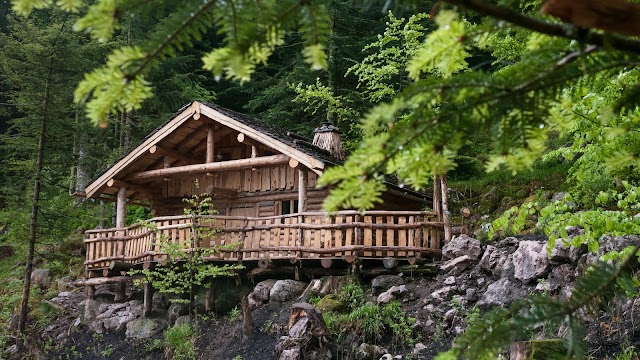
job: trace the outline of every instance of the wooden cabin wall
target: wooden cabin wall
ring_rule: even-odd
[[[284,166],[249,169],[239,171],[219,172],[209,175],[194,176],[178,178],[156,183],[161,189],[162,197],[154,199],[152,206],[155,216],[179,215],[183,213],[184,203],[181,199],[190,197],[196,194],[209,193],[215,188],[233,189],[238,191],[238,196],[212,195],[213,202],[219,214],[239,216],[272,216],[281,214],[281,202],[285,200],[294,201],[298,199],[298,170],[285,165]],[[328,193],[328,190],[315,190],[317,175],[309,170],[307,192],[307,211],[320,211],[322,202]]]

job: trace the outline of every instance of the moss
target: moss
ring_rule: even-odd
[[[529,350],[525,360],[558,360],[571,359],[567,354],[567,349],[563,341],[558,339],[549,339],[545,340],[535,340],[529,342]]]
[[[322,311],[342,312],[347,310],[347,306],[344,302],[340,300],[340,296],[335,294],[329,294],[324,297],[316,304],[316,308]]]

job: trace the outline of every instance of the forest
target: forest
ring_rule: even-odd
[[[0,0],[0,282],[0,324],[0,350],[43,330],[56,313],[45,305],[55,290],[39,291],[31,283],[33,269],[46,267],[55,278],[83,276],[82,239],[85,230],[115,226],[115,203],[81,197],[86,186],[185,105],[196,99],[249,115],[278,127],[307,136],[324,121],[340,127],[347,160],[327,170],[317,184],[333,189],[323,205],[324,210],[354,209],[363,211],[377,205],[389,179],[400,187],[431,193],[434,176],[448,177],[452,222],[468,226],[470,234],[486,245],[512,235],[540,235],[548,239],[549,255],[557,242],[585,248],[599,258],[579,281],[572,295],[561,301],[546,292],[485,313],[443,350],[438,359],[494,358],[512,341],[550,319],[567,328],[564,338],[570,358],[585,358],[589,350],[580,324],[584,312],[604,310],[619,296],[637,300],[640,283],[637,272],[640,255],[640,172],[640,71],[640,1],[494,0],[402,1],[380,0],[228,0],[138,2],[131,0]],[[130,205],[126,213],[127,226],[150,216],[148,208]],[[633,237],[626,247],[604,252],[604,237]],[[578,236],[568,234],[575,227],[582,229]]]

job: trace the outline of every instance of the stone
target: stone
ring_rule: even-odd
[[[551,198],[551,201],[562,201],[564,197],[567,194],[564,192],[556,192],[558,193],[554,193]]]
[[[341,300],[339,295],[335,294],[329,294],[325,296],[315,305],[318,310],[322,311],[326,311],[341,312],[347,310],[347,305]]]
[[[381,347],[377,345],[362,343],[357,347],[355,354],[355,360],[372,360],[379,359],[383,355],[388,352],[387,349]]]
[[[503,278],[489,285],[486,292],[482,295],[478,303],[479,306],[484,306],[503,305],[507,304],[507,295],[513,285],[508,278]]]
[[[184,315],[177,318],[174,324],[174,326],[178,326],[188,324],[190,323],[190,316],[188,315]]]
[[[588,246],[585,244],[584,244],[577,246],[571,245],[569,251],[569,258],[571,262],[576,263],[582,256],[588,252]]]
[[[444,284],[447,285],[454,285],[456,282],[456,280],[454,276],[449,276],[444,280]]]
[[[377,304],[386,304],[396,299],[396,297],[391,293],[387,291],[380,294],[377,299]]]
[[[281,303],[293,300],[299,296],[306,288],[307,284],[303,282],[294,280],[288,280],[278,280],[273,286],[270,291],[269,296],[269,301]]]
[[[376,295],[387,290],[391,287],[405,284],[405,280],[401,277],[396,275],[380,275],[376,277],[371,281],[372,294]]]
[[[41,289],[44,290],[48,289],[51,285],[51,278],[49,269],[41,268],[37,268],[32,271],[31,276],[31,281]]]
[[[640,240],[640,236],[634,235],[629,235],[613,237],[609,235],[604,235],[598,240],[601,245],[599,254],[614,251],[621,251],[628,247],[637,245]]]
[[[283,350],[278,359],[281,360],[299,360],[301,359],[300,352],[300,348],[301,347],[297,346],[295,347]]]
[[[330,294],[337,294],[340,288],[345,284],[350,281],[349,277],[345,276],[325,276],[319,279],[312,279],[301,297],[306,301],[313,296],[324,296]]]
[[[445,320],[451,323],[454,318],[458,313],[458,310],[454,308],[453,309],[449,309],[446,313],[445,311],[444,318]]]
[[[563,239],[556,239],[554,246],[551,250],[551,254],[549,256],[549,260],[555,262],[566,262],[570,260],[570,244]],[[546,251],[546,245],[545,248]]]
[[[277,280],[273,279],[270,279],[259,282],[251,292],[250,296],[257,301],[264,302],[268,302],[269,300],[271,290],[277,281]]]
[[[473,302],[477,300],[477,290],[474,288],[468,288],[465,293],[465,299],[470,302]]]
[[[164,293],[157,291],[155,291],[152,296],[152,311],[155,312],[166,312],[168,309],[170,305],[170,301],[168,296]]]
[[[547,256],[546,248],[544,244],[536,241],[520,241],[518,248],[512,257],[512,261],[514,268],[514,277],[524,283],[528,283],[545,275],[548,271],[548,266],[549,264]]]
[[[449,299],[453,294],[455,292],[455,288],[450,286],[445,286],[431,293],[431,297],[436,300],[441,301],[445,301]]]
[[[128,338],[141,339],[147,339],[151,338],[162,331],[167,328],[167,324],[165,322],[158,319],[144,318],[140,318],[127,323],[126,328],[125,336]]]
[[[466,255],[472,260],[477,260],[482,253],[481,243],[480,241],[470,237],[466,234],[462,234],[462,235],[455,237],[448,243],[443,247],[442,252],[443,257],[449,259],[454,259]]]
[[[73,278],[70,276],[65,276],[56,280],[57,287],[58,291],[69,292],[75,290],[75,286],[73,283]]]
[[[167,316],[169,323],[175,323],[176,320],[180,317],[188,314],[189,310],[189,305],[187,304],[181,303],[177,303],[173,302],[169,307],[167,311]]]
[[[379,360],[393,360],[393,356],[392,355],[387,353],[387,354],[382,355]]]
[[[415,344],[413,350],[412,349],[412,354],[414,357],[418,357],[422,351],[428,350],[428,347],[422,343],[420,342],[419,342]]]
[[[454,259],[446,261],[445,263],[440,266],[440,270],[451,275],[458,275],[468,268],[472,265],[472,259],[468,255],[464,255]]]

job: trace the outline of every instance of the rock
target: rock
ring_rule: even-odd
[[[451,323],[455,316],[458,315],[458,310],[454,308],[449,310],[444,314],[444,319],[450,323]]]
[[[155,312],[166,312],[170,305],[170,301],[168,296],[164,293],[157,291],[153,293],[152,298],[152,311]]]
[[[621,251],[628,247],[637,245],[640,240],[640,236],[634,235],[629,235],[613,237],[609,235],[603,235],[599,240],[600,245],[601,243],[599,254],[600,255],[607,252],[614,251]]]
[[[300,352],[300,348],[301,347],[297,346],[295,347],[283,350],[278,359],[281,360],[300,360],[301,358]]]
[[[321,311],[326,311],[341,312],[347,310],[347,305],[342,301],[340,299],[339,295],[335,294],[328,294],[321,299],[316,305],[316,308]]]
[[[387,354],[382,355],[379,360],[393,360],[393,356],[392,355],[387,353]]]
[[[454,259],[446,261],[445,263],[440,266],[440,270],[451,275],[458,275],[468,268],[472,265],[472,259],[468,255],[464,255]]]
[[[189,308],[188,304],[180,303],[172,303],[169,307],[167,312],[167,316],[169,323],[175,323],[176,320],[180,317],[188,314],[189,310]]]
[[[75,290],[75,286],[73,283],[73,278],[70,276],[65,276],[56,280],[57,286],[58,291],[67,292],[69,292]]]
[[[489,285],[485,293],[481,295],[481,297],[477,304],[479,306],[490,306],[499,305],[504,306],[510,302],[509,295],[512,291],[514,285],[508,278],[503,278]]]
[[[38,268],[32,271],[31,277],[31,281],[41,289],[44,290],[48,289],[51,285],[50,269]]]
[[[467,255],[471,260],[477,260],[482,253],[481,245],[480,241],[470,237],[466,234],[462,234],[462,235],[455,237],[447,244],[443,247],[442,252],[443,257],[448,259],[452,259],[456,258]]]
[[[263,302],[268,302],[269,300],[271,290],[277,281],[277,280],[273,279],[270,279],[259,282],[251,292],[250,296],[257,301]]]
[[[145,318],[140,318],[127,323],[125,336],[128,338],[143,339],[148,339],[159,333],[167,328],[167,324],[163,321],[157,319]]]
[[[465,293],[465,299],[470,302],[473,302],[477,300],[477,290],[473,288],[468,288]]]
[[[557,201],[562,201],[564,197],[567,194],[564,192],[557,192],[552,195],[551,200],[552,201],[556,202]]]
[[[511,261],[509,248],[501,247],[497,247],[492,245],[488,245],[479,263],[480,268],[496,276],[503,276],[505,277],[512,276],[513,269],[513,265]]]
[[[283,303],[294,299],[300,295],[305,289],[307,285],[306,283],[294,280],[278,280],[273,286],[270,291],[269,296],[269,301]]]
[[[414,350],[413,348],[412,354],[414,357],[418,357],[420,354],[422,352],[428,349],[428,347],[427,346],[420,342],[419,342],[414,345]]]
[[[188,315],[184,315],[177,318],[174,324],[174,326],[178,326],[188,324],[190,323],[190,316]]]
[[[391,287],[406,284],[403,278],[399,276],[395,275],[381,275],[374,278],[371,282],[372,294],[376,295],[387,290]]]
[[[384,292],[380,294],[377,299],[377,304],[385,304],[395,300],[395,296],[392,294],[388,292]]]
[[[329,294],[337,294],[340,288],[349,281],[350,281],[349,277],[343,276],[325,276],[319,279],[313,279],[309,284],[303,293],[302,297],[305,301],[314,296],[320,296],[322,297]]]
[[[576,263],[582,256],[588,252],[588,246],[585,244],[584,244],[577,246],[571,245],[569,251],[569,258],[571,262]]]
[[[548,262],[546,249],[544,244],[536,241],[520,241],[518,248],[512,257],[512,262],[514,266],[514,277],[525,283],[528,283],[545,275],[548,271]]]
[[[455,288],[450,286],[445,286],[431,293],[431,297],[436,300],[441,301],[446,301],[452,296],[455,291]]]
[[[355,360],[373,360],[378,359],[387,352],[387,350],[379,346],[371,344],[363,343],[356,349],[355,356]]]
[[[549,260],[555,262],[565,262],[570,260],[570,244],[563,239],[556,239],[554,246],[551,250],[551,254],[549,256]],[[546,251],[546,246],[545,249]]]
[[[444,284],[447,285],[454,285],[456,282],[456,280],[454,276],[449,276],[444,280]]]

